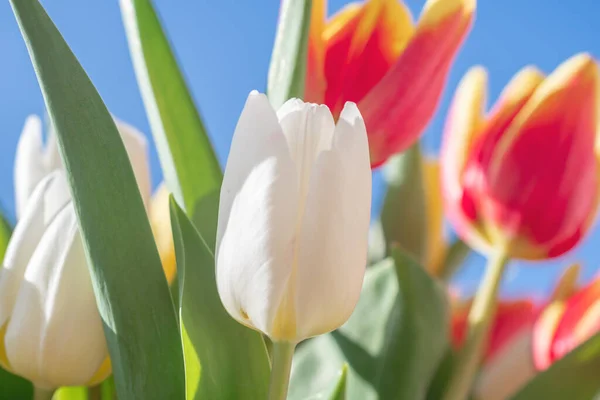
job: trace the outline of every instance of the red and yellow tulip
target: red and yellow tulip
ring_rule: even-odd
[[[473,247],[487,253],[491,248],[502,249],[508,256],[525,259],[544,259],[561,255],[575,246],[590,227],[597,207],[599,185],[597,163],[594,151],[600,106],[598,65],[588,54],[579,54],[566,61],[547,77],[533,67],[525,68],[515,76],[505,89],[496,105],[488,115],[484,115],[486,71],[478,66],[470,70],[459,85],[447,120],[441,154],[443,195],[447,214],[461,237]]]
[[[305,100],[328,105],[336,118],[347,100],[357,103],[365,120],[369,136],[372,167],[380,166],[390,156],[407,148],[416,141],[435,111],[452,62],[471,25],[475,8],[475,0],[428,0],[417,23],[413,24],[411,13],[400,0],[368,0],[363,3],[354,3],[347,6],[326,22],[326,0],[314,0],[310,31]]]
[[[561,358],[595,334],[600,332],[600,275],[594,281],[576,291],[573,284],[560,296],[555,296],[551,302],[546,306],[535,323],[534,332],[534,345],[533,352],[535,365],[538,370],[544,370],[557,360]]]

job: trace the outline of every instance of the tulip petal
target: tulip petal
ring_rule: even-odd
[[[17,224],[8,245],[3,262],[3,267],[0,271],[0,327],[6,324],[12,314],[20,283],[24,275],[31,256],[42,237],[46,229],[70,200],[69,188],[63,175],[59,172],[54,172],[41,180],[34,190],[21,218]]]
[[[128,154],[130,162],[136,178],[141,195],[145,205],[147,206],[151,195],[151,180],[149,167],[148,148],[147,138],[142,133],[132,126],[117,119],[114,119]]]
[[[444,213],[440,180],[440,165],[438,161],[423,156],[422,163],[422,169],[423,179],[426,196],[425,200],[426,204],[427,234],[427,254],[425,266],[434,276],[438,276],[447,249],[447,245],[443,230]]]
[[[369,0],[363,5],[349,4],[328,23],[324,33],[324,39],[326,44],[325,57],[325,75],[327,83],[325,102],[331,109],[334,116],[338,115],[346,101],[359,102],[387,72],[406,46],[412,35],[414,28],[410,12],[402,2],[397,0]]]
[[[600,278],[597,278],[584,288],[574,295],[566,302],[564,312],[556,329],[552,344],[551,353],[551,360],[554,361],[562,357],[596,333],[600,331]]]
[[[327,0],[312,0],[311,19],[308,42],[307,65],[305,88],[304,99],[308,102],[319,103],[323,103],[324,95],[326,84],[324,74],[324,62],[325,52],[323,34],[325,27],[325,20],[327,8]]]
[[[249,96],[236,128],[233,138],[221,190],[217,236],[216,275],[219,294],[226,309],[239,322],[267,333],[283,296],[292,270],[294,233],[297,219],[298,188],[296,178],[296,171],[289,152],[286,140],[276,115],[265,95],[253,91]]]
[[[485,249],[488,245],[478,227],[473,225],[477,217],[474,205],[474,201],[464,189],[463,184],[463,173],[470,154],[476,140],[481,134],[481,130],[484,120],[484,111],[486,99],[487,73],[482,67],[475,67],[470,69],[460,82],[453,99],[445,126],[440,159],[442,167],[441,183],[446,213],[456,229],[464,239],[468,241],[471,246],[480,249]]]
[[[299,239],[297,282],[297,303],[298,337],[303,338],[328,332],[342,325],[352,312],[358,299],[366,266],[367,236],[370,218],[371,178],[367,136],[363,120],[355,104],[347,103],[335,129],[333,149],[321,154],[312,173],[307,203]]]
[[[371,150],[372,168],[379,166],[389,157],[407,148],[416,141],[435,111],[452,62],[471,24],[475,8],[475,0],[428,0],[425,6],[416,31],[404,51],[387,73],[359,103],[368,128]]]
[[[599,75],[595,62],[588,55],[579,55],[564,63],[540,85],[498,141],[486,171],[489,191],[485,197],[489,199],[487,203],[482,205],[488,215],[502,227],[503,234],[512,239],[524,240],[543,250],[539,257],[558,256],[571,248],[588,228],[595,210],[598,190],[598,180],[595,155],[590,149],[594,147],[600,98],[598,93]],[[527,254],[512,254],[525,258],[532,258]],[[514,193],[528,193],[515,197]]]
[[[39,117],[35,115],[30,115],[27,119],[19,140],[16,152],[14,170],[15,200],[16,213],[18,218],[22,215],[24,209],[35,187],[48,172],[44,163],[43,154],[44,154],[41,121]]]
[[[157,247],[160,255],[163,268],[167,280],[171,285],[176,273],[176,262],[175,251],[170,218],[169,191],[163,182],[157,190],[151,200],[149,208],[149,218]]]
[[[50,388],[80,385],[89,381],[108,353],[101,319],[99,315],[73,206],[71,204],[62,209],[46,230],[30,260],[18,293],[5,337],[7,355],[11,366],[15,372],[35,382],[38,386]]]

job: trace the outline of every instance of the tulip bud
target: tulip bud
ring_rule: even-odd
[[[15,202],[17,217],[21,215],[33,190],[42,179],[54,170],[63,169],[54,132],[50,129],[47,140],[47,144],[44,146],[42,135],[42,124],[39,116],[31,115],[27,119],[19,141],[16,153],[14,169]],[[147,146],[147,142],[144,136],[132,126],[115,119],[116,126],[119,130],[130,160],[143,199],[146,205],[150,195],[151,186]]]
[[[275,113],[265,95],[254,92],[249,96],[235,131],[221,189],[217,237],[216,274],[219,294],[226,309],[239,322],[264,333],[276,341],[298,342],[306,338],[334,330],[346,321],[352,312],[359,297],[366,264],[371,195],[371,176],[367,137],[363,120],[355,104],[347,102],[336,125],[327,106],[304,103],[296,99],[289,100]]]
[[[158,188],[152,197],[149,207],[148,214],[158,251],[160,256],[163,269],[168,282],[172,283],[176,274],[176,261],[175,250],[172,232],[170,216],[169,197],[170,194],[164,182]]]
[[[40,181],[33,190],[11,237],[0,274],[0,363],[4,368],[28,379],[41,388],[53,389],[60,386],[89,385],[96,384],[108,376],[111,370],[102,322],[98,311],[75,213],[65,177],[61,171],[56,171]]]
[[[506,88],[497,104],[487,118],[483,115],[486,73],[482,68],[474,68],[465,76],[456,93],[446,125],[442,150],[442,181],[446,213],[461,237],[472,246],[484,252],[501,247],[508,257],[527,259],[544,259],[559,256],[574,247],[588,230],[595,215],[598,198],[598,172],[594,149],[600,104],[598,86],[600,81],[597,65],[589,55],[583,53],[568,60],[547,78],[531,67],[520,72]]]
[[[389,157],[406,149],[417,141],[436,109],[453,60],[469,30],[474,16],[476,0],[427,0],[416,25],[409,10],[402,0],[368,0],[364,2],[349,4],[328,21],[324,22],[326,0],[314,0],[309,39],[305,95],[308,100],[326,104],[337,118],[346,101],[356,102],[361,110],[368,129],[372,166],[376,167],[384,163]]]

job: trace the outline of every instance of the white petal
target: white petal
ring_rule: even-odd
[[[219,293],[224,306],[233,317],[239,321],[267,333],[271,322],[285,290],[291,270],[294,228],[297,216],[297,186],[295,169],[275,113],[265,95],[254,92],[249,96],[234,133],[221,190],[217,239],[216,274]]]
[[[329,108],[324,105],[305,103],[297,99],[290,99],[278,110],[277,115],[287,140],[291,155],[297,170],[301,201],[299,206],[303,208],[312,169],[320,152],[331,149],[335,124]]]
[[[148,143],[146,137],[134,127],[119,120],[114,119],[117,126],[128,154],[138,185],[144,204],[148,207],[148,202],[151,196],[151,181],[149,165],[148,150]]]
[[[41,122],[38,116],[32,115],[27,118],[17,146],[14,169],[15,199],[16,212],[19,219],[32,192],[41,179],[48,174],[43,159],[43,143]]]
[[[22,218],[18,222],[8,244],[3,262],[3,267],[0,271],[0,327],[4,325],[12,313],[18,290],[31,257],[49,224],[55,219],[57,214],[68,204],[70,197],[66,180],[61,172],[56,171],[45,178],[38,184],[32,194],[31,198],[23,212]]]
[[[98,312],[82,243],[73,206],[70,204],[60,212],[47,229],[29,262],[6,333],[5,340],[8,359],[13,370],[23,376],[44,387],[84,385],[90,380],[108,354],[101,320]]]
[[[344,323],[351,314],[359,297],[366,265],[371,198],[371,172],[368,145],[364,123],[355,105],[347,104],[335,129],[333,149],[321,154],[312,173],[300,239],[296,289],[298,335],[301,339],[331,331]]]

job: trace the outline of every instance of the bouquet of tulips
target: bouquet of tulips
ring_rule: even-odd
[[[476,0],[427,0],[416,24],[401,0],[369,0],[349,5],[327,21],[325,0],[282,0],[266,93],[251,92],[237,122],[226,166],[221,168],[151,0],[119,0],[134,67],[163,170],[164,182],[152,196],[145,137],[134,128],[114,118],[38,0],[10,0],[31,58],[50,117],[46,142],[39,117],[27,119],[16,153],[15,172],[16,224],[0,223],[0,399],[60,399],[338,400],[593,399],[600,394],[600,279],[578,286],[578,266],[567,266],[553,293],[540,305],[525,299],[499,300],[499,286],[510,259],[544,260],[565,254],[576,246],[594,223],[600,186],[595,142],[600,107],[598,66],[590,54],[575,55],[547,76],[530,66],[511,80],[490,112],[486,113],[486,70],[476,66],[468,72],[458,87],[447,119],[439,162],[423,156],[418,140],[435,111],[454,58],[472,25]],[[489,258],[484,277],[472,300],[461,300],[447,283],[472,249]],[[371,221],[371,170],[383,167],[387,190],[381,214]],[[453,240],[443,233],[445,217],[458,234]]]

